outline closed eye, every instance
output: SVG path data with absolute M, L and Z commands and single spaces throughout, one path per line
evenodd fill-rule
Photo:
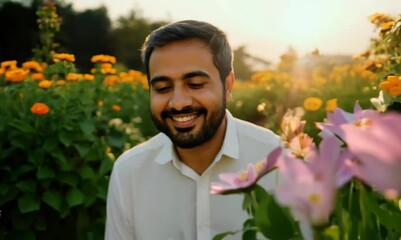
M 171 88 L 171 86 L 161 86 L 159 87 L 154 87 L 154 90 L 158 93 L 167 93 Z
M 193 89 L 199 89 L 203 87 L 204 85 L 204 83 L 189 83 L 188 86 Z

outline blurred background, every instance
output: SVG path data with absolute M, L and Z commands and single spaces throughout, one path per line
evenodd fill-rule
M 119 63 L 128 68 L 142 70 L 139 49 L 146 35 L 152 30 L 165 23 L 186 19 L 192 19 L 208 21 L 225 30 L 236 53 L 235 66 L 237 79 L 248 79 L 254 71 L 271 67 L 280 61 L 283 54 L 289 51 L 295 53 L 301 58 L 317 50 L 320 54 L 343 60 L 364 50 L 369 46 L 374 27 L 367 17 L 379 11 L 390 15 L 401 12 L 401 3 L 397 0 L 386 0 L 382 1 L 372 0 L 331 0 L 327 1 L 309 0 L 304 1 L 288 0 L 279 1 L 269 0 L 265 1 L 259 0 L 246 1 L 238 0 L 214 0 L 196 1 L 174 0 L 167 1 L 147 0 L 57 0 L 58 12 L 62 19 L 61 31 L 56 37 L 56 41 L 59 45 L 58 51 L 74 53 L 76 57 L 76 66 L 83 71 L 88 71 L 91 67 L 90 56 L 102 53 L 116 56 Z M 14 59 L 22 62 L 31 58 L 33 54 L 31 49 L 38 45 L 40 39 L 35 13 L 42 0 L 0 0 L 0 25 L 3 36 L 0 40 L 0 61 Z

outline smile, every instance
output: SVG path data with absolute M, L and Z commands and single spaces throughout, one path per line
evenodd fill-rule
M 173 117 L 173 120 L 177 122 L 187 122 L 192 120 L 196 118 L 196 115 L 189 115 L 191 116 L 177 117 Z

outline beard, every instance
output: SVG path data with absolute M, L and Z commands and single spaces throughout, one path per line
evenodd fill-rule
M 195 108 L 191 107 L 187 107 L 179 111 L 174 109 L 165 110 L 161 114 L 161 119 L 158 119 L 156 115 L 152 113 L 151 114 L 152 119 L 157 129 L 161 132 L 165 133 L 169 137 L 173 144 L 180 148 L 191 148 L 199 146 L 208 141 L 215 135 L 223 120 L 225 116 L 226 105 L 224 100 L 222 105 L 214 110 L 215 111 L 208 112 L 207 109 L 201 107 Z M 204 120 L 202 125 L 200 129 L 196 132 L 191 131 L 196 127 L 194 126 L 187 128 L 179 128 L 169 127 L 167 124 L 166 119 L 178 114 L 196 114 L 198 117 L 202 115 L 204 116 Z M 208 114 L 210 115 L 208 119 Z

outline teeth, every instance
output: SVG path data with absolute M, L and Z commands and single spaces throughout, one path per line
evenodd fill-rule
M 174 121 L 180 122 L 184 122 L 189 121 L 195 118 L 196 116 L 194 115 L 190 115 L 192 116 L 178 117 L 173 117 Z

